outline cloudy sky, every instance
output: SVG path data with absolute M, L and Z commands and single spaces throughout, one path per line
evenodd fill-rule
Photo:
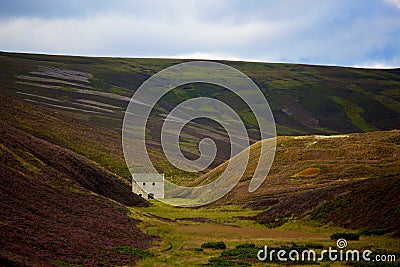
M 273 62 L 283 62 L 366 67 L 400 67 L 400 0 L 286 0 L 282 1 L 254 0 L 201 0 L 197 1 L 185 0 L 146 0 L 139 1 L 117 0 L 112 1 L 98 0 L 0 0 L 0 50 L 5 51 L 96 56 L 192 58 L 201 59 L 228 59 Z

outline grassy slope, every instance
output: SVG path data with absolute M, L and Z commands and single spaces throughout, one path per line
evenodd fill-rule
M 234 62 L 223 62 L 242 71 L 254 80 L 269 101 L 277 123 L 277 130 L 279 135 L 294 135 L 322 133 L 352 132 L 393 129 L 399 128 L 400 97 L 398 89 L 400 85 L 399 70 L 374 70 L 288 64 L 281 64 Z M 123 115 L 128 100 L 139 85 L 153 74 L 167 67 L 185 61 L 168 59 L 144 59 L 98 58 L 0 53 L 2 92 L 43 105 L 62 114 L 67 114 L 120 134 Z M 257 131 L 254 127 L 254 117 L 239 99 L 225 90 L 202 84 L 183 86 L 174 90 L 164 97 L 155 111 L 148 126 L 151 155 L 153 161 L 160 171 L 166 173 L 167 177 L 179 183 L 188 183 L 197 177 L 193 174 L 182 172 L 168 164 L 161 152 L 159 133 L 162 118 L 158 115 L 169 111 L 172 107 L 186 99 L 201 96 L 213 97 L 230 104 L 236 109 L 247 124 L 253 139 L 257 140 Z M 213 135 L 222 148 L 211 168 L 215 167 L 228 159 L 227 140 L 223 131 L 207 124 L 192 124 L 185 128 L 181 144 L 184 154 L 190 158 L 195 158 L 198 153 L 196 146 L 200 139 L 207 136 L 208 128 L 217 129 Z M 103 154 L 94 159 L 114 172 L 125 177 L 129 175 L 121 164 L 121 160 Z M 95 157 L 77 142 L 69 142 L 73 150 L 82 152 L 91 159 Z M 70 76 L 57 76 L 66 73 Z M 78 75 L 70 71 L 79 71 Z M 45 129 L 42 134 L 48 134 Z
M 0 249 L 0 266 L 28 266 L 41 265 L 45 266 L 68 265 L 122 265 L 131 264 L 138 260 L 140 256 L 118 252 L 115 247 L 121 246 L 142 249 L 146 249 L 154 238 L 143 233 L 137 226 L 139 221 L 127 216 L 127 206 L 147 206 L 147 202 L 130 192 L 130 187 L 102 168 L 79 155 L 7 125 L 0 123 L 0 152 L 1 156 L 0 169 L 1 174 L 0 199 L 0 230 L 1 234 Z
M 390 129 L 399 126 L 393 119 L 399 115 L 399 95 L 398 90 L 400 83 L 399 70 L 373 70 L 289 64 L 256 63 L 223 61 L 223 62 L 242 71 L 255 81 L 269 101 L 277 121 L 279 134 L 293 134 L 306 133 L 367 131 L 373 129 Z M 149 77 L 164 68 L 184 61 L 185 60 L 158 59 L 93 58 L 1 53 L 1 63 L 3 67 L 1 74 L 4 89 L 21 90 L 23 86 L 40 93 L 55 95 L 51 90 L 16 83 L 16 82 L 27 81 L 16 75 L 39 77 L 29 72 L 37 72 L 40 67 L 54 67 L 79 71 L 88 73 L 92 75 L 87 84 L 94 90 L 116 93 L 120 95 L 130 97 L 139 85 Z M 243 105 L 225 90 L 217 90 L 213 87 L 205 85 L 193 85 L 175 90 L 165 99 L 168 104 L 173 105 L 191 97 L 206 95 L 227 101 L 235 108 Z M 58 98 L 64 95 L 73 102 L 76 95 L 65 93 L 65 87 L 73 89 L 78 87 L 64 86 L 58 92 Z M 252 124 L 251 116 L 241 110 L 245 120 Z M 120 122 L 113 122 L 111 128 L 118 129 Z M 121 119 L 118 114 L 102 114 Z M 54 84 L 54 82 L 42 82 L 37 83 Z M 96 115 L 89 119 L 95 120 Z
M 87 190 L 110 199 L 127 206 L 145 206 L 149 204 L 141 198 L 131 192 L 131 187 L 116 176 L 108 172 L 100 166 L 75 153 L 38 138 L 5 124 L 1 124 L 1 144 L 4 152 L 14 156 L 13 163 L 20 165 L 29 171 L 35 173 L 37 177 L 45 176 L 40 166 L 48 166 L 59 172 L 66 174 L 72 181 L 77 183 Z M 6 166 L 12 167 L 11 162 L 6 161 Z M 28 163 L 32 161 L 33 164 Z
M 82 155 L 104 167 L 111 172 L 115 173 L 124 178 L 126 182 L 130 181 L 130 175 L 123 158 L 120 135 L 116 133 L 100 127 L 96 126 L 81 119 L 77 119 L 71 116 L 39 106 L 13 98 L 5 96 L 0 96 L 0 103 L 2 111 L 7 111 L 2 113 L 2 121 L 11 126 L 70 150 Z
M 399 161 L 398 155 L 400 150 L 398 142 L 400 135 L 400 130 L 375 132 L 359 134 L 340 135 L 335 138 L 325 138 L 321 136 L 286 137 L 278 137 L 275 158 L 271 169 L 263 185 L 256 191 L 248 194 L 248 185 L 258 161 L 260 142 L 251 145 L 251 154 L 248 167 L 238 186 L 219 202 L 224 203 L 232 203 L 236 202 L 243 203 L 253 202 L 257 206 L 257 200 L 263 201 L 267 198 L 275 199 L 282 195 L 348 183 L 364 179 L 395 176 L 400 174 Z M 204 184 L 216 178 L 226 165 L 226 163 L 198 179 L 197 184 Z M 310 169 L 318 172 L 301 175 L 302 171 L 309 171 Z
M 312 218 L 324 220 L 326 222 L 332 222 L 336 224 L 347 228 L 354 229 L 366 228 L 373 229 L 387 229 L 390 231 L 397 231 L 396 236 L 400 238 L 400 221 L 397 219 L 400 218 L 400 199 L 399 195 L 400 189 L 400 176 L 370 180 L 366 183 L 348 190 L 343 194 L 321 205 L 311 214 Z
M 307 191 L 282 198 L 267 209 L 254 217 L 258 222 L 272 226 L 280 225 L 291 219 L 296 218 L 303 217 L 310 214 L 312 219 L 324 222 L 325 223 L 332 222 L 336 225 L 351 229 L 386 229 L 397 237 L 399 234 L 400 225 L 398 220 L 399 216 L 400 199 L 398 195 L 400 180 L 398 176 L 363 180 L 338 186 Z
M 375 132 L 360 134 L 343 135 L 336 138 L 326 138 L 319 136 L 289 137 L 278 137 L 277 142 L 277 153 L 271 170 L 265 181 L 257 191 L 251 193 L 247 191 L 250 179 L 257 162 L 259 143 L 252 145 L 250 164 L 238 185 L 224 197 L 212 205 L 221 205 L 237 203 L 263 211 L 253 218 L 259 222 L 274 227 L 281 225 L 294 218 L 301 218 L 311 213 L 312 218 L 354 229 L 367 228 L 382 228 L 397 232 L 400 228 L 398 221 L 400 202 L 399 190 L 400 160 L 398 156 L 400 152 L 400 130 L 382 132 Z M 199 179 L 200 184 L 207 183 L 215 178 L 223 169 L 224 164 Z

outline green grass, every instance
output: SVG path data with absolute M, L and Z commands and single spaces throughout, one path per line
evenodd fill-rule
M 356 231 L 351 231 L 338 227 L 311 220 L 307 217 L 300 219 L 295 219 L 290 220 L 278 228 L 271 229 L 251 221 L 235 218 L 239 216 L 251 216 L 260 211 L 244 209 L 234 205 L 215 207 L 189 208 L 179 208 L 166 205 L 156 200 L 152 200 L 152 206 L 144 208 L 134 208 L 130 210 L 130 216 L 142 220 L 141 227 L 146 233 L 159 236 L 163 239 L 149 250 L 154 256 L 145 258 L 139 261 L 138 266 L 200 266 L 209 264 L 205 266 L 225 266 L 223 264 L 230 266 L 236 262 L 246 264 L 246 260 L 220 257 L 221 250 L 207 249 L 200 249 L 204 243 L 214 244 L 220 242 L 226 244 L 226 252 L 222 252 L 224 254 L 234 253 L 246 250 L 254 259 L 256 256 L 251 249 L 247 249 L 246 244 L 250 243 L 258 247 L 266 245 L 272 247 L 293 246 L 294 242 L 299 247 L 305 246 L 319 250 L 330 246 L 335 247 L 336 241 L 330 239 L 331 235 L 336 232 L 356 233 Z M 349 249 L 362 249 L 368 246 L 372 246 L 374 250 L 380 249 L 390 251 L 397 251 L 400 244 L 399 240 L 385 235 L 381 236 L 361 236 L 359 241 L 349 241 Z M 188 218 L 206 218 L 205 222 L 195 222 Z M 265 263 L 254 261 L 251 266 L 265 266 Z M 342 266 L 343 263 L 330 262 L 330 266 Z M 155 217 L 151 217 L 150 214 L 170 219 L 171 221 Z M 277 262 L 270 266 L 280 266 Z
M 189 208 L 181 208 L 168 205 L 156 200 L 148 200 L 153 204 L 149 207 L 143 208 L 141 210 L 148 212 L 157 216 L 170 219 L 189 218 L 203 217 L 208 219 L 208 221 L 212 222 L 214 221 L 219 223 L 235 221 L 234 217 L 241 216 L 252 216 L 256 215 L 259 211 L 254 210 L 250 209 L 245 209 L 238 206 L 232 205 L 226 205 L 219 207 L 211 207 Z
M 131 247 L 125 246 L 117 246 L 113 247 L 113 249 L 121 253 L 125 253 L 133 255 L 138 257 L 142 259 L 145 258 L 153 256 L 154 255 L 150 252 L 149 251 L 138 248 Z
M 346 114 L 352 123 L 362 131 L 367 132 L 376 130 L 376 128 L 370 126 L 364 119 L 364 118 L 360 115 L 364 113 L 364 110 L 360 107 L 353 103 L 347 100 L 338 97 L 334 97 L 332 98 L 336 103 L 340 104 L 346 113 Z
M 248 216 L 255 215 L 256 211 L 241 208 L 237 206 L 230 206 L 214 208 L 209 208 L 205 207 L 199 208 L 178 208 L 164 204 L 156 200 L 152 200 L 152 206 L 145 208 L 139 208 L 131 209 L 131 216 L 135 218 L 146 218 L 141 226 L 146 233 L 160 236 L 162 240 L 157 246 L 152 249 L 152 253 L 156 256 L 144 259 L 139 262 L 139 266 L 200 266 L 207 263 L 209 258 L 218 256 L 219 252 L 207 249 L 202 251 L 199 249 L 203 243 L 210 242 L 218 242 L 214 236 L 207 234 L 203 235 L 195 233 L 198 226 L 203 230 L 216 225 L 223 225 L 228 224 L 237 226 L 252 225 L 256 224 L 251 221 L 241 221 L 234 216 Z M 188 220 L 181 220 L 168 222 L 162 219 L 158 220 L 154 218 L 151 219 L 143 214 L 151 214 L 172 220 L 186 218 L 207 218 L 206 222 L 201 224 Z M 194 229 L 181 229 L 180 227 L 194 227 Z M 227 225 L 226 227 L 233 227 Z
M 399 113 L 400 113 L 400 102 L 395 100 L 392 98 L 387 96 L 381 95 L 378 95 L 374 96 L 374 99 L 378 101 L 385 106 Z

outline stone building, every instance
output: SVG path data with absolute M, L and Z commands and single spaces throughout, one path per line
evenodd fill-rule
M 156 199 L 164 199 L 164 174 L 154 173 L 134 173 L 132 181 L 132 192 L 141 196 L 147 199 L 151 198 Z

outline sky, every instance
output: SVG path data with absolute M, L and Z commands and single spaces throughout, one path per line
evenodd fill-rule
M 145 0 L 139 1 L 113 0 L 0 0 L 0 51 L 93 56 L 183 58 L 196 59 L 217 59 L 314 64 L 377 68 L 389 68 L 400 67 L 400 0 L 270 0 Z

